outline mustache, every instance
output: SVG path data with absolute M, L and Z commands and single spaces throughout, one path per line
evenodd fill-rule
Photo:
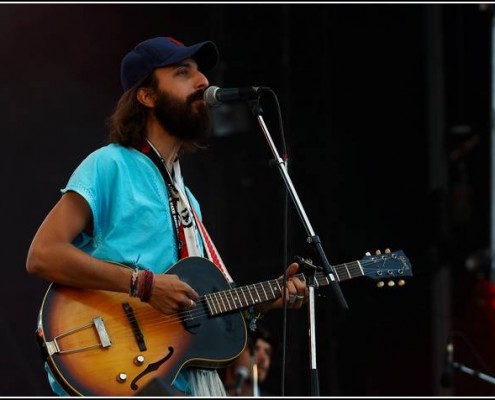
M 197 100 L 202 100 L 204 97 L 204 90 L 200 89 L 195 92 L 191 94 L 186 98 L 186 102 L 189 104 L 190 104 Z

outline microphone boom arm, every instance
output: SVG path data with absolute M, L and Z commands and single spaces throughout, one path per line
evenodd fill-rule
M 262 110 L 259 104 L 259 98 L 248 102 L 251 107 L 252 112 L 256 117 L 273 155 L 274 159 L 297 210 L 308 236 L 307 243 L 313 246 L 321 261 L 324 274 L 328 277 L 333 292 L 341 308 L 348 309 L 347 303 L 338 284 L 335 271 L 328 261 L 323 250 L 319 237 L 315 233 L 312 227 L 289 175 L 284 161 L 280 156 L 273 141 L 262 116 Z M 314 273 L 309 279 L 308 292 L 308 312 L 310 360 L 310 378 L 311 392 L 312 396 L 320 396 L 318 373 L 316 359 L 315 316 L 315 286 L 317 286 L 317 281 Z
M 289 175 L 284 161 L 280 156 L 273 141 L 262 116 L 262 111 L 257 99 L 252 102 L 252 112 L 256 117 L 267 142 L 274 157 L 275 161 L 297 210 L 308 236 L 306 240 L 309 244 L 313 246 L 322 263 L 323 273 L 329 278 L 331 287 L 341 308 L 348 309 L 348 305 L 338 284 L 335 271 L 329 263 L 321 244 L 320 238 L 315 233 L 313 229 Z

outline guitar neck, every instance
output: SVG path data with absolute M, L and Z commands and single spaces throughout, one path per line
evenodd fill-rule
M 217 315 L 228 312 L 243 309 L 253 305 L 259 304 L 274 300 L 282 296 L 283 284 L 283 277 L 259 283 L 242 286 L 222 291 L 210 293 L 204 296 L 210 315 Z M 363 276 L 364 272 L 358 260 L 353 262 L 336 265 L 334 267 L 337 281 L 341 281 Z M 318 286 L 324 286 L 330 284 L 330 279 L 321 272 L 316 272 L 316 279 Z M 306 276 L 303 273 L 295 275 L 306 283 Z

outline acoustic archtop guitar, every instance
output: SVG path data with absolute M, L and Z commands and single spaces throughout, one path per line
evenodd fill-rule
M 282 296 L 283 278 L 276 279 L 245 286 L 232 287 L 213 263 L 202 257 L 189 257 L 179 261 L 167 272 L 176 275 L 195 289 L 200 296 L 195 308 L 170 315 L 161 314 L 149 305 L 127 294 L 107 291 L 81 289 L 52 283 L 45 294 L 39 314 L 37 336 L 44 356 L 57 381 L 70 395 L 93 396 L 138 396 L 147 385 L 158 380 L 174 394 L 173 382 L 183 367 L 190 366 L 209 368 L 218 368 L 228 364 L 241 353 L 246 344 L 247 331 L 241 311 L 249 306 L 277 299 Z M 399 284 L 403 283 L 402 278 L 412 276 L 411 264 L 402 251 L 367 256 L 360 260 L 334 266 L 337 280 L 342 281 L 362 276 L 383 282 L 399 279 Z M 318 286 L 329 285 L 329 279 L 318 271 L 315 278 Z M 306 281 L 305 274 L 301 273 L 298 277 Z

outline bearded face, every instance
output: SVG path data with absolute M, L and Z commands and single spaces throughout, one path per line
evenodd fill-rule
M 187 143 L 198 143 L 203 142 L 210 138 L 212 133 L 212 122 L 207 107 L 203 101 L 203 90 L 199 90 L 191 94 L 184 100 L 177 98 L 166 91 L 157 89 L 156 94 L 155 108 L 153 110 L 155 117 L 165 130 L 175 137 Z

